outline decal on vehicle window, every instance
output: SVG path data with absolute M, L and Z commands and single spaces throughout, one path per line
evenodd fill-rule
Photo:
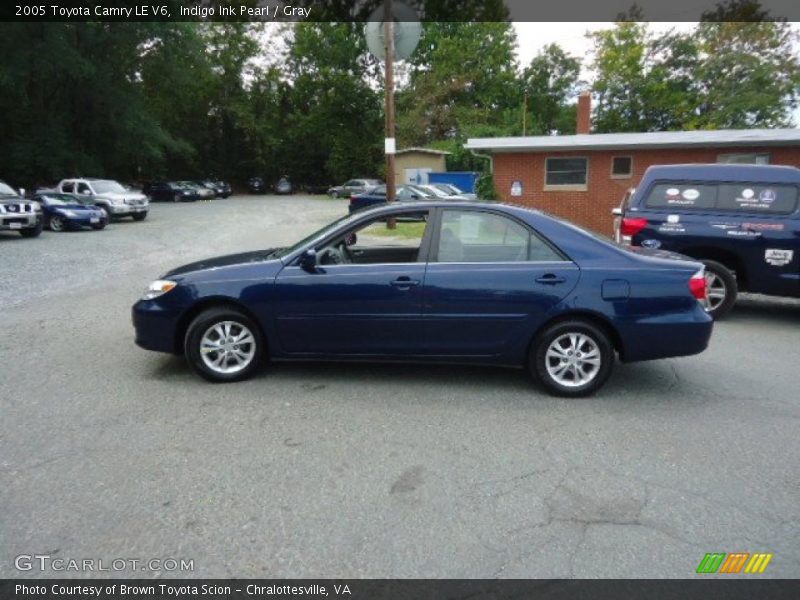
M 683 198 L 691 201 L 695 200 L 700 197 L 700 193 L 697 189 L 691 188 L 683 191 L 682 196 Z
M 765 261 L 772 266 L 784 266 L 790 263 L 793 258 L 793 250 L 777 249 L 767 249 L 765 252 Z
M 668 215 L 667 218 L 667 222 L 671 224 L 675 224 L 680 222 L 680 216 L 678 215 Z

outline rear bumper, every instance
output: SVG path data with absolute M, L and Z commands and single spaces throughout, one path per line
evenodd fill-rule
M 655 317 L 645 317 L 631 320 L 618 326 L 618 330 L 622 339 L 623 351 L 621 357 L 622 362 L 632 362 L 665 358 L 694 355 L 703 352 L 708 346 L 713 329 L 713 320 L 699 304 L 692 312 L 672 314 Z

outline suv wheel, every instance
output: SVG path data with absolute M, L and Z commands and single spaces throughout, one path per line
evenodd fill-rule
M 572 320 L 554 324 L 539 335 L 533 343 L 529 353 L 529 370 L 551 394 L 567 397 L 578 397 L 590 395 L 601 387 L 611 374 L 614 360 L 614 352 L 612 344 L 607 335 L 599 328 L 593 324 L 582 320 Z
M 213 382 L 230 382 L 243 380 L 253 375 L 260 365 L 264 352 L 263 338 L 257 325 L 245 315 L 235 309 L 227 308 L 213 308 L 205 311 L 196 317 L 187 330 L 184 347 L 187 361 L 204 378 Z
M 20 236 L 27 238 L 32 238 L 37 237 L 41 234 L 43 227 L 41 220 L 34 227 L 20 230 Z
M 735 276 L 729 269 L 720 263 L 710 260 L 703 260 L 705 267 L 705 276 L 708 296 L 705 305 L 706 311 L 716 320 L 728 313 L 735 303 L 738 292 L 738 288 Z
M 147 212 L 141 212 L 139 213 L 133 213 L 132 217 L 134 221 L 143 221 L 147 216 Z

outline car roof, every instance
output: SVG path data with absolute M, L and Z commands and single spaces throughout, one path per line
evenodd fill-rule
M 655 165 L 648 168 L 645 173 L 642 182 L 658 179 L 686 179 L 697 180 L 746 182 L 753 181 L 768 181 L 776 183 L 800 183 L 800 169 L 791 166 L 775 165 L 761 165 L 719 164 L 695 164 Z

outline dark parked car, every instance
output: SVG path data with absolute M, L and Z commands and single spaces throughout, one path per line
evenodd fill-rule
M 0 231 L 18 231 L 22 237 L 36 237 L 41 234 L 43 223 L 41 208 L 39 204 L 26 199 L 23 194 L 16 191 L 4 182 L 0 180 Z
M 293 187 L 291 182 L 288 177 L 284 176 L 279 179 L 275 186 L 275 193 L 282 195 L 288 195 L 293 193 Z
M 108 223 L 108 216 L 105 210 L 88 201 L 84 200 L 77 195 L 54 192 L 37 193 L 34 198 L 42 207 L 44 219 L 44 225 L 54 232 L 59 232 L 87 227 L 96 230 L 103 230 Z
M 798 208 L 798 191 L 800 187 L 800 170 L 793 167 L 779 166 L 709 164 L 657 166 L 648 169 L 637 189 L 626 195 L 620 208 L 614 211 L 616 217 L 615 234 L 619 241 L 637 246 L 675 251 L 704 262 L 708 289 L 708 311 L 717 319 L 732 309 L 739 291 L 800 298 L 800 212 Z
M 177 268 L 151 284 L 132 310 L 137 344 L 147 349 L 184 355 L 199 374 L 212 381 L 236 381 L 252 375 L 264 359 L 335 359 L 483 363 L 528 368 L 551 393 L 567 396 L 589 395 L 609 377 L 616 353 L 625 362 L 695 354 L 706 349 L 714 322 L 704 309 L 705 285 L 701 264 L 668 253 L 644 250 L 632 251 L 547 215 L 518 207 L 461 202 L 422 202 L 414 204 L 395 203 L 341 218 L 290 247 L 213 258 Z M 387 229 L 386 220 L 398 220 L 396 229 Z
M 378 205 L 386 202 L 386 185 L 380 185 L 364 193 L 351 196 L 349 207 L 349 212 L 353 212 Z M 396 201 L 415 201 L 434 200 L 438 199 L 435 195 L 430 192 L 413 185 L 403 185 L 396 188 L 395 197 Z
M 196 201 L 199 197 L 195 189 L 184 185 L 180 182 L 168 181 L 156 181 L 145 187 L 145 193 L 150 197 L 151 201 L 158 202 L 183 202 Z
M 253 177 L 248 180 L 248 191 L 252 194 L 262 194 L 266 192 L 266 184 L 263 178 L 259 177 Z
M 327 194 L 335 198 L 349 197 L 355 194 L 361 194 L 378 186 L 383 184 L 383 182 L 377 179 L 351 179 L 340 186 L 336 186 L 329 188 Z
M 212 179 L 206 179 L 199 182 L 199 183 L 212 190 L 217 198 L 228 198 L 232 193 L 232 189 L 229 183 L 220 180 Z

